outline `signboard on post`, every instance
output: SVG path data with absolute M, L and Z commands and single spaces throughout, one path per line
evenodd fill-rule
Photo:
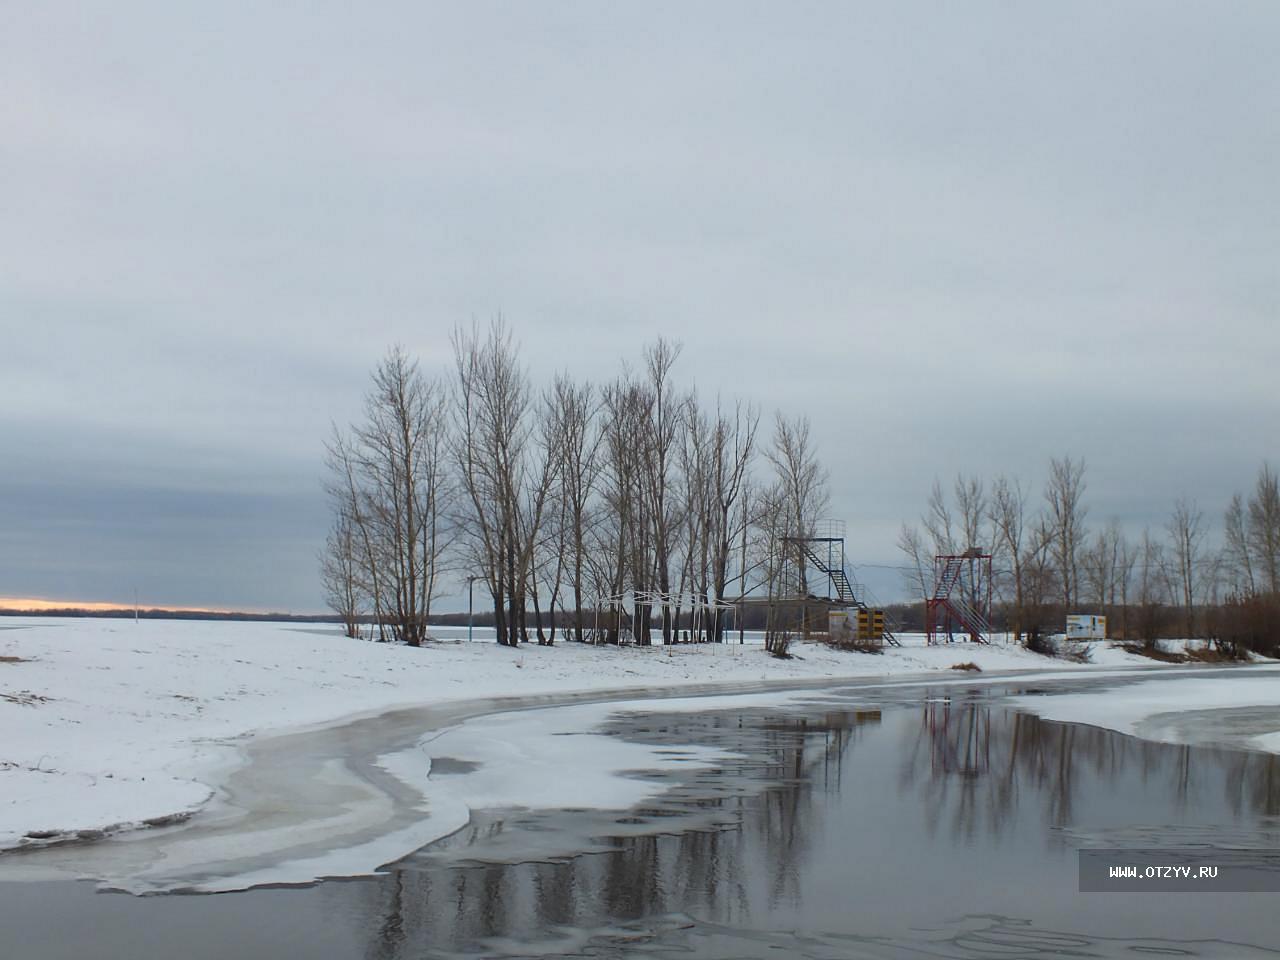
M 847 644 L 852 642 L 854 638 L 854 630 L 849 618 L 848 611 L 844 610 L 831 610 L 828 614 L 828 630 L 830 641 L 836 644 Z
M 1107 629 L 1105 616 L 1095 615 L 1068 615 L 1066 619 L 1066 640 L 1097 640 L 1106 639 Z

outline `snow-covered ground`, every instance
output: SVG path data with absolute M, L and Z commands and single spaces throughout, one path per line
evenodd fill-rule
M 1120 689 L 1051 694 L 1013 699 L 1012 704 L 1049 720 L 1093 725 L 1157 741 L 1173 743 L 1211 743 L 1280 753 L 1280 670 L 1267 665 L 1249 676 L 1211 677 L 1174 677 L 1125 685 Z
M 161 824 L 204 808 L 206 819 L 231 775 L 259 743 L 401 708 L 442 707 L 485 699 L 641 690 L 664 695 L 720 684 L 791 683 L 949 671 L 954 664 L 973 661 L 985 672 L 1049 668 L 1059 673 L 1154 664 L 1107 645 L 1096 646 L 1090 666 L 1049 660 L 1015 647 L 958 645 L 927 647 L 920 636 L 878 655 L 842 652 L 818 645 L 796 644 L 794 660 L 772 659 L 757 643 L 613 648 L 570 643 L 507 649 L 490 642 L 450 641 L 414 648 L 348 640 L 332 625 L 147 620 L 4 618 L 0 628 L 0 850 Z M 381 817 L 400 831 L 399 846 L 375 843 L 367 852 L 374 866 L 466 823 L 466 805 L 529 793 L 528 784 L 542 777 L 542 790 L 558 802 L 568 796 L 544 775 L 563 766 L 565 749 L 601 776 L 575 782 L 571 793 L 577 805 L 617 805 L 638 787 L 620 791 L 618 771 L 671 762 L 651 751 L 602 757 L 582 741 L 568 742 L 559 734 L 587 729 L 609 710 L 596 705 L 578 717 L 559 709 L 555 723 L 522 713 L 518 726 L 527 733 L 514 746 L 509 731 L 487 735 L 481 722 L 467 724 L 467 750 L 486 765 L 459 793 L 426 790 L 427 757 L 397 741 L 364 777 L 354 776 L 339 756 L 319 753 L 307 791 L 329 791 L 346 820 L 364 819 L 359 844 L 372 844 L 367 821 Z M 384 774 L 413 783 L 417 792 L 404 805 L 431 815 L 410 819 L 390 815 L 385 789 L 370 791 L 366 781 Z M 318 853 L 311 867 L 267 879 L 301 879 L 341 871 Z M 311 847 L 322 846 L 326 821 L 322 817 Z M 695 751 L 680 762 L 712 762 Z M 208 842 L 230 843 L 227 832 Z M 273 836 L 290 831 L 275 823 Z M 255 842 L 271 845 L 265 831 Z

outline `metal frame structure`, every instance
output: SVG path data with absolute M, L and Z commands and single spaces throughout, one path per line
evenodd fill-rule
M 970 546 L 962 555 L 936 555 L 934 562 L 934 584 L 930 595 L 925 599 L 927 643 L 932 645 L 942 642 L 955 642 L 957 631 L 967 635 L 969 641 L 989 644 L 991 632 L 990 624 L 993 590 L 992 555 Z
M 862 585 L 851 579 L 848 573 L 845 543 L 845 522 L 824 518 L 815 522 L 812 534 L 808 536 L 782 538 L 782 583 L 795 591 L 795 596 L 778 600 L 779 604 L 806 604 L 815 600 L 824 600 L 832 607 L 871 611 L 869 591 Z M 810 569 L 815 570 L 825 578 L 825 598 L 818 597 L 805 572 Z M 892 629 L 887 625 L 882 634 L 884 641 L 896 646 L 900 645 Z M 828 626 L 824 623 L 821 632 L 826 632 Z
M 704 617 L 713 611 L 726 611 L 736 615 L 737 609 L 734 604 L 724 601 L 707 599 L 691 593 L 663 593 L 659 591 L 633 590 L 594 599 L 592 603 L 595 613 L 592 635 L 592 644 L 600 643 L 600 615 L 602 609 L 616 612 L 618 619 L 618 642 L 623 643 L 623 617 L 627 620 L 626 629 L 635 640 L 635 611 L 643 607 L 651 612 L 655 609 L 661 610 L 661 625 L 665 628 L 669 623 L 674 635 L 678 636 L 678 622 L 680 614 L 687 611 L 691 617 L 690 630 L 700 636 L 704 625 Z M 674 613 L 674 621 L 667 619 Z

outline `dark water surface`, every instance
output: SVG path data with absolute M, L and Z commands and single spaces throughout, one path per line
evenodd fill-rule
M 696 714 L 632 713 L 615 717 L 606 731 L 613 736 L 665 745 L 708 744 L 740 754 L 717 769 L 651 774 L 658 798 L 630 811 L 490 811 L 477 815 L 466 830 L 401 861 L 376 878 L 229 894 L 132 897 L 70 883 L 0 884 L 0 958 L 55 958 L 405 958 L 494 956 L 911 958 L 1280 957 L 1280 894 L 1077 894 L 1077 850 L 1082 846 L 1184 846 L 1202 843 L 1280 849 L 1280 757 L 1238 750 L 1156 744 L 1090 727 L 1042 721 L 1006 706 L 1005 695 L 1029 692 L 1015 683 L 820 691 L 804 707 L 719 709 Z M 447 776 L 468 770 L 467 757 L 456 757 L 432 775 Z

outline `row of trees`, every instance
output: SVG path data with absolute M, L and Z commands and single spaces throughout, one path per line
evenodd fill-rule
M 1044 488 L 1038 498 L 1020 482 L 1000 475 L 991 484 L 978 477 L 957 476 L 949 493 L 936 481 L 919 525 L 903 524 L 898 544 L 908 560 L 912 592 L 924 597 L 932 587 L 932 556 L 958 553 L 976 545 L 994 556 L 995 589 L 1010 628 L 1019 639 L 1029 630 L 1041 628 L 1084 605 L 1109 615 L 1120 636 L 1151 642 L 1167 631 L 1268 647 L 1275 643 L 1276 626 L 1266 627 L 1266 611 L 1280 614 L 1280 483 L 1271 467 L 1263 464 L 1249 495 L 1236 494 L 1225 511 L 1223 544 L 1211 545 L 1205 514 L 1193 500 L 1177 499 L 1164 525 L 1132 540 L 1115 518 L 1091 531 L 1087 527 L 1085 462 L 1067 457 L 1051 459 Z
M 597 598 L 633 596 L 636 591 L 707 604 L 703 635 L 720 640 L 727 625 L 714 601 L 754 591 L 768 596 L 780 591 L 784 565 L 771 546 L 810 529 L 827 504 L 827 474 L 817 459 L 807 420 L 775 417 L 771 438 L 761 439 L 759 409 L 744 402 L 705 404 L 693 389 L 681 391 L 674 373 L 681 347 L 661 338 L 644 350 L 641 365 L 599 385 L 561 375 L 541 390 L 530 379 L 508 327 L 498 320 L 485 329 L 459 327 L 452 336 L 453 370 L 429 375 L 402 348 L 393 348 L 375 370 L 361 422 L 334 432 L 328 446 L 328 492 L 335 516 L 321 564 L 327 599 L 354 637 L 369 618 L 380 636 L 419 645 L 425 637 L 432 602 L 447 579 L 483 583 L 491 596 L 499 642 L 512 646 L 534 633 L 539 643 L 551 643 L 559 626 L 581 641 L 598 620 Z M 685 609 L 636 604 L 628 611 L 637 642 L 647 644 L 651 625 L 670 643 Z M 616 621 L 605 639 L 617 637 Z

